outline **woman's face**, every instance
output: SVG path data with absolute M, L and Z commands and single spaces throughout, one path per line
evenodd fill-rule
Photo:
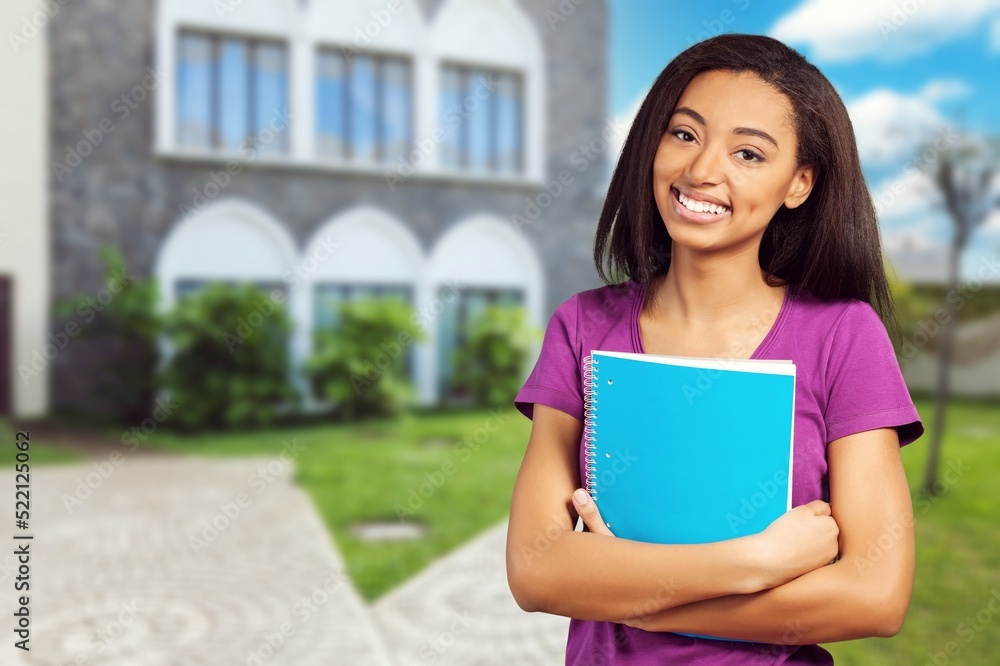
M 702 250 L 713 250 L 742 245 L 757 247 L 767 225 L 781 205 L 792 208 L 804 202 L 813 185 L 813 168 L 796 168 L 796 136 L 793 123 L 793 110 L 786 96 L 753 74 L 717 70 L 701 73 L 692 80 L 682 94 L 657 149 L 653 166 L 654 199 L 669 234 L 675 243 Z

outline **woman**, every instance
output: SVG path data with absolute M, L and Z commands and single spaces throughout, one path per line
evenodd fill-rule
M 771 38 L 726 34 L 692 46 L 665 67 L 638 111 L 610 185 L 595 239 L 595 263 L 608 286 L 579 293 L 560 305 L 549 323 L 539 358 L 515 403 L 533 422 L 529 444 L 513 491 L 507 548 L 509 587 L 522 608 L 571 617 L 566 664 L 833 664 L 831 656 L 816 643 L 896 634 L 902 626 L 912 592 L 914 561 L 912 504 L 898 449 L 921 436 L 924 427 L 905 387 L 882 317 L 893 320 L 874 206 L 862 175 L 853 130 L 844 105 L 828 80 L 798 53 Z M 593 349 L 699 357 L 791 359 L 797 367 L 792 509 L 758 535 L 698 546 L 649 544 L 614 538 L 582 487 L 583 358 Z M 683 636 L 672 632 L 728 637 L 731 641 Z M 579 515 L 588 531 L 573 531 Z

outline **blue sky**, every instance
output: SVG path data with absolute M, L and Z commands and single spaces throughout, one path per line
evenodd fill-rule
M 665 65 L 688 45 L 724 31 L 769 34 L 797 48 L 824 72 L 838 90 L 852 115 L 870 188 L 884 202 L 880 206 L 883 240 L 900 274 L 929 279 L 944 272 L 944 254 L 951 235 L 951 223 L 934 207 L 936 192 L 926 177 L 905 176 L 923 141 L 949 129 L 964 134 L 1000 134 L 1000 0 L 773 0 L 701 0 L 695 4 L 646 0 L 612 0 L 610 113 L 619 120 L 629 120 L 642 96 Z M 963 275 L 970 277 L 989 263 L 988 258 L 1000 248 L 1000 216 L 997 212 L 975 238 L 963 264 Z M 890 194 L 892 184 L 903 183 L 902 194 Z M 990 274 L 989 281 L 1000 281 L 1000 274 Z

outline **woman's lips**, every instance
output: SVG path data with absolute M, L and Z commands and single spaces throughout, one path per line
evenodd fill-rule
M 691 210 L 681 203 L 678 197 L 680 192 L 674 188 L 671 188 L 671 200 L 675 213 L 683 219 L 700 224 L 715 222 L 729 217 L 732 213 L 732 209 L 728 207 L 724 213 L 696 212 Z

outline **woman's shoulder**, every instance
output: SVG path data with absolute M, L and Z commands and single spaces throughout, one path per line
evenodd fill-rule
M 622 331 L 627 331 L 643 293 L 642 286 L 637 282 L 630 280 L 616 284 L 611 284 L 578 292 L 561 303 L 554 311 L 549 326 L 555 328 L 571 331 L 570 337 L 580 342 L 594 342 L 590 339 L 595 335 L 601 337 L 609 334 L 616 335 Z
M 558 309 L 571 308 L 584 316 L 598 310 L 607 314 L 623 310 L 628 311 L 640 296 L 643 290 L 641 285 L 632 279 L 624 282 L 606 285 L 578 292 L 561 304 Z
M 857 298 L 821 298 L 810 291 L 803 284 L 795 285 L 794 294 L 796 309 L 802 314 L 811 318 L 817 317 L 839 319 L 848 315 L 855 316 L 860 312 L 867 310 L 875 311 L 868 303 Z
M 844 297 L 836 298 L 823 298 L 817 296 L 800 284 L 795 286 L 794 299 L 796 306 L 794 310 L 800 321 L 806 321 L 814 325 L 827 328 L 831 333 L 841 324 L 846 322 L 859 323 L 869 322 L 874 319 L 880 321 L 879 316 L 872 306 L 866 301 L 855 298 Z

